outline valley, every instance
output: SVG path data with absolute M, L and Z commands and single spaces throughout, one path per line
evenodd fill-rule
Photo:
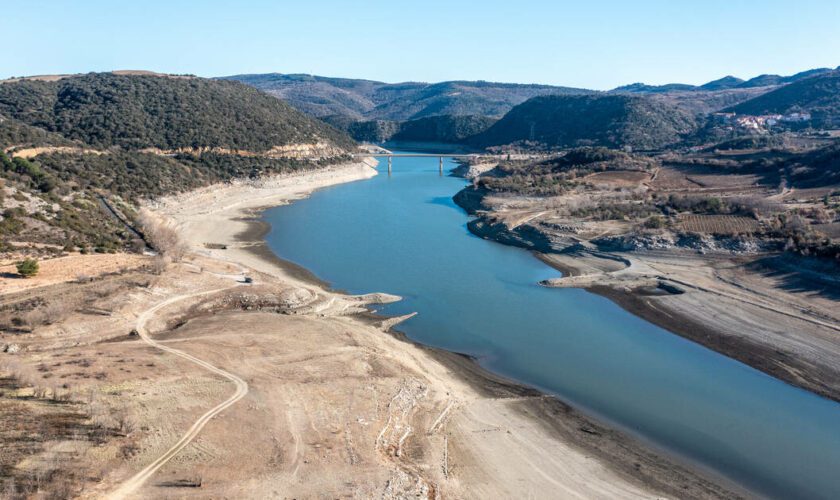
M 728 77 L 699 86 L 633 84 L 605 92 L 546 85 L 463 82 L 387 84 L 373 81 L 276 74 L 212 78 L 131 71 L 14 79 L 0 83 L 0 423 L 3 427 L 0 491 L 11 498 L 226 496 L 536 497 L 549 490 L 584 497 L 831 497 L 836 490 L 835 406 L 840 399 L 838 287 L 840 184 L 837 70 L 820 69 L 790 76 Z M 393 172 L 364 155 L 414 143 L 437 158 L 395 157 Z M 473 154 L 452 164 L 444 150 Z

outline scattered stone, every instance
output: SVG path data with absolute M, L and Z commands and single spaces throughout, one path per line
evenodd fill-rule
M 17 344 L 8 344 L 3 347 L 3 352 L 10 354 L 14 354 L 19 352 L 22 348 Z

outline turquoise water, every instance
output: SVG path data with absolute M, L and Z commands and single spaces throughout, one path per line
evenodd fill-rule
M 468 217 L 450 198 L 466 184 L 460 179 L 438 176 L 438 158 L 395 158 L 391 177 L 382 161 L 377 178 L 319 190 L 306 200 L 268 210 L 263 217 L 272 227 L 266 241 L 277 255 L 304 266 L 336 288 L 353 293 L 386 292 L 404 296 L 404 301 L 384 307 L 385 314 L 420 313 L 399 327 L 410 337 L 422 343 L 476 356 L 486 368 L 554 394 L 664 448 L 709 467 L 760 494 L 780 498 L 840 498 L 840 405 L 793 387 L 636 318 L 604 298 L 576 289 L 545 289 L 535 283 L 557 273 L 523 250 L 487 241 L 471 235 L 466 228 Z

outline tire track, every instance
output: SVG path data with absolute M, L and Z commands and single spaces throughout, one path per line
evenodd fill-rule
M 226 290 L 233 287 L 226 287 L 207 291 L 180 295 L 172 297 L 143 312 L 136 320 L 136 329 L 143 341 L 151 346 L 188 360 L 208 370 L 229 380 L 235 384 L 237 390 L 230 397 L 201 416 L 176 443 L 163 454 L 109 494 L 104 497 L 111 500 L 123 499 L 135 492 L 158 470 L 190 443 L 210 420 L 248 394 L 249 388 L 246 382 L 239 377 L 191 355 L 158 342 L 149 337 L 145 325 L 158 311 L 176 302 L 187 299 L 215 293 Z

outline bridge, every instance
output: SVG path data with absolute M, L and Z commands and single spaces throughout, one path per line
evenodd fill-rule
M 437 153 L 398 153 L 382 152 L 380 153 L 359 153 L 351 155 L 354 158 L 388 158 L 388 172 L 391 173 L 392 169 L 392 161 L 394 157 L 417 157 L 421 158 L 428 157 L 432 158 L 436 157 L 439 158 L 439 170 L 442 175 L 443 171 L 443 158 L 473 158 L 493 156 L 495 155 L 479 154 L 459 154 L 455 153 L 451 154 Z

